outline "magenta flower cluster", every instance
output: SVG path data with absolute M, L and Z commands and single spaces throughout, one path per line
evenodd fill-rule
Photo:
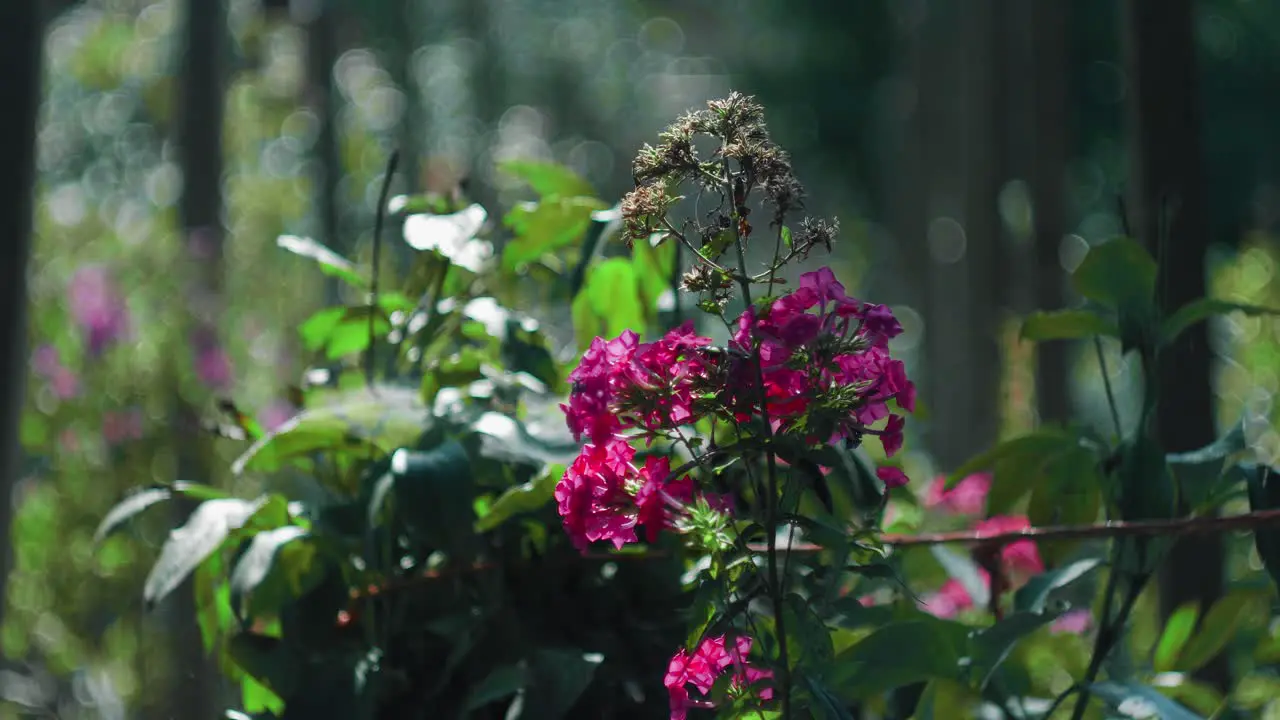
M 746 660 L 754 641 L 749 637 L 739 636 L 730 641 L 724 636 L 704 638 L 692 655 L 682 649 L 671 659 L 664 681 L 670 700 L 671 720 L 686 720 L 689 708 L 713 708 L 711 701 L 706 699 L 716 681 L 727 672 L 731 672 L 730 694 L 752 692 L 762 701 L 770 701 L 774 690 L 763 683 L 773 677 L 772 671 L 752 666 Z M 701 696 L 697 697 L 690 693 L 690 686 Z
M 765 304 L 762 312 L 751 306 L 734 323 L 728 348 L 716 348 L 688 322 L 647 344 L 629 330 L 612 339 L 595 338 L 569 379 L 573 386 L 568 402 L 561 406 L 574 439 L 587 442 L 555 488 L 555 497 L 566 533 L 578 549 L 585 553 L 593 542 L 608 541 L 618 548 L 641 539 L 654 543 L 663 530 L 687 531 L 696 526 L 694 507 L 727 516 L 731 509 L 726 497 L 702 491 L 691 476 L 671 470 L 669 458 L 653 456 L 638 464 L 633 440 L 688 440 L 682 429 L 709 417 L 739 425 L 766 420 L 771 433 L 791 437 L 810 447 L 843 442 L 858 443 L 865 435 L 876 435 L 890 458 L 902 447 L 904 419 L 890 407 L 913 412 L 916 392 L 902 362 L 889 356 L 888 343 L 903 330 L 888 308 L 850 298 L 828 268 L 802 275 L 797 289 Z M 745 663 L 753 640 L 741 636 L 729 643 L 724 636 L 704 639 L 692 655 L 681 649 L 671 660 L 666 679 L 673 720 L 684 718 L 689 708 L 714 706 L 707 696 L 717 678 L 732 670 L 731 691 L 743 692 L 773 675 Z M 902 470 L 886 464 L 876 472 L 889 488 L 907 483 Z M 771 688 L 756 688 L 760 700 L 772 699 Z

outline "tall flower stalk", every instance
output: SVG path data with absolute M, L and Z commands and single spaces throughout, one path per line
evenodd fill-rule
M 612 339 L 595 338 L 570 377 L 572 392 L 563 408 L 569 429 L 586 444 L 555 489 L 565 531 L 582 551 L 603 540 L 619 547 L 641 541 L 658 542 L 664 532 L 675 533 L 691 550 L 711 556 L 710 575 L 728 580 L 726 592 L 741 597 L 751 588 L 762 589 L 773 626 L 769 644 L 752 643 L 762 628 L 751 610 L 724 619 L 728 634 L 692 637 L 688 648 L 676 652 L 666 677 L 673 718 L 683 718 L 690 708 L 762 707 L 776 701 L 783 717 L 791 717 L 794 663 L 788 648 L 788 568 L 779 564 L 778 532 L 795 528 L 801 481 L 824 498 L 824 463 L 803 461 L 796 453 L 825 459 L 830 448 L 856 448 L 867 435 L 878 437 L 888 458 L 901 448 L 904 420 L 890 408 L 913 411 L 915 390 L 901 361 L 891 358 L 887 344 L 902 330 L 889 308 L 851 298 L 828 267 L 800 275 L 797 288 L 781 292 L 780 270 L 820 246 L 830 249 L 839 224 L 806 218 L 792 232 L 787 220 L 803 209 L 804 190 L 793 175 L 787 155 L 770 140 L 759 104 L 736 92 L 678 120 L 662 134 L 658 146 L 644 146 L 632 166 L 637 186 L 622 202 L 625 242 L 678 242 L 693 260 L 681 279 L 681 290 L 698 296 L 698 308 L 725 326 L 731 340 L 722 348 L 699 334 L 692 320 L 647 343 L 630 330 Z M 752 272 L 753 210 L 764 216 L 773 232 L 771 259 Z M 745 551 L 749 532 L 766 539 L 765 572 L 730 559 Z M 875 474 L 890 488 L 908 480 L 900 468 L 885 464 Z M 763 647 L 773 670 L 759 670 L 745 659 L 753 647 Z M 736 288 L 745 309 L 731 320 L 725 310 Z M 695 142 L 706 135 L 717 143 L 709 158 L 701 158 Z M 673 211 L 688 205 L 713 209 L 678 218 Z M 817 470 L 804 479 L 793 471 L 792 461 Z M 684 460 L 673 471 L 671 458 Z

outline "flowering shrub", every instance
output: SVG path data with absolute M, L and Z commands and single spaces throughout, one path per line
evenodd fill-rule
M 791 274 L 793 264 L 834 243 L 839 223 L 802 217 L 804 190 L 765 127 L 761 106 L 737 93 L 679 119 L 634 161 L 635 189 L 614 209 L 589 196 L 585 182 L 558 166 L 524 161 L 505 165 L 539 195 L 503 218 L 513 235 L 497 255 L 486 209 L 438 197 L 398 198 L 379 206 L 405 214 L 405 242 L 421 252 L 404 292 L 379 292 L 350 261 L 305 238 L 282 236 L 280 246 L 313 261 L 366 301 L 320 311 L 299 330 L 314 359 L 290 406 L 263 402 L 261 425 L 227 399 L 220 433 L 249 444 L 232 469 L 266 489 L 253 500 L 189 482 L 149 488 L 128 497 L 102 521 L 101 536 L 163 499 L 198 502 L 188 521 L 168 537 L 143 591 L 152 605 L 192 578 L 206 644 L 242 690 L 242 708 L 260 717 L 757 718 L 1056 717 L 1070 708 L 1073 720 L 1146 704 L 1164 718 L 1216 713 L 1228 700 L 1189 677 L 1234 640 L 1262 642 L 1269 594 L 1238 592 L 1207 608 L 1187 607 L 1155 632 L 1125 634 L 1166 545 L 1144 521 L 1187 522 L 1245 490 L 1256 510 L 1280 507 L 1280 493 L 1267 468 L 1231 462 L 1245 447 L 1241 428 L 1196 453 L 1164 454 L 1149 418 L 1155 401 L 1146 395 L 1137 425 L 1108 439 L 1085 427 L 1042 427 L 998 445 L 920 490 L 900 463 L 917 392 L 891 342 L 903 330 L 887 307 L 853 298 L 827 267 Z M 1028 317 L 1022 334 L 1033 341 L 1111 336 L 1136 353 L 1144 373 L 1182 329 L 1215 313 L 1246 307 L 1205 300 L 1164 318 L 1153 306 L 1155 263 L 1139 246 L 1121 238 L 1091 251 L 1073 277 L 1088 307 Z M 570 307 L 580 355 L 570 370 L 537 320 L 512 309 L 539 285 Z M 89 344 L 118 341 L 128 319 L 107 286 L 90 282 L 83 325 Z M 232 367 L 218 347 L 197 341 L 199 377 L 214 388 L 226 384 Z M 58 394 L 78 391 L 55 352 L 41 351 L 38 369 Z M 1258 556 L 1280 578 L 1280 543 L 1259 531 Z M 953 531 L 911 536 L 883 532 L 889 517 L 895 531 L 937 523 Z M 128 438 L 135 423 L 113 418 L 110 436 Z M 616 224 L 627 250 L 599 245 Z

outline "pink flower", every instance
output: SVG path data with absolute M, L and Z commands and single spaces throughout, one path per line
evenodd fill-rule
M 747 636 L 737 636 L 730 645 L 724 636 L 703 639 L 692 655 L 681 649 L 672 657 L 663 681 L 669 695 L 671 720 L 685 720 L 689 708 L 711 708 L 715 706 L 706 698 L 720 676 L 731 669 L 730 694 L 754 692 L 757 699 L 767 702 L 773 698 L 773 688 L 760 685 L 774 676 L 772 670 L 763 670 L 748 663 L 747 658 L 754 641 Z M 702 696 L 695 699 L 690 692 L 690 684 Z
M 1080 635 L 1088 631 L 1093 626 L 1093 614 L 1088 608 L 1079 608 L 1068 612 L 1058 617 L 1050 626 L 1050 634 L 1071 634 Z
M 992 481 L 992 476 L 988 473 L 980 473 L 964 477 L 950 491 L 945 488 L 946 476 L 939 476 L 931 483 L 922 502 L 926 508 L 937 508 L 960 515 L 976 515 L 983 512 Z
M 566 471 L 554 493 L 565 530 L 577 548 L 585 553 L 593 541 L 610 540 L 619 548 L 627 543 L 636 541 L 634 528 L 638 520 L 634 512 L 626 512 L 634 504 L 625 489 L 627 482 L 635 479 L 638 475 L 630 463 L 635 451 L 625 440 L 616 437 L 603 445 L 587 445 Z
M 91 356 L 97 356 L 110 345 L 124 336 L 128 328 L 128 312 L 124 300 L 119 293 L 111 276 L 106 268 L 96 265 L 80 267 L 72 277 L 69 287 L 69 307 L 73 320 L 85 333 L 88 350 Z
M 1024 577 L 1044 572 L 1044 566 L 1035 543 L 1029 539 L 1023 539 L 1004 545 L 1001 552 L 1002 563 L 1010 573 L 1016 576 Z M 980 534 L 995 535 L 1019 531 L 1031 527 L 1028 517 L 1023 516 L 995 516 L 979 522 L 974 529 Z
M 32 358 L 32 366 L 34 371 L 48 380 L 50 390 L 58 400 L 68 400 L 78 395 L 80 390 L 79 378 L 76 374 L 62 364 L 58 351 L 50 345 L 43 345 L 34 352 Z
M 651 432 L 687 424 L 696 420 L 699 412 L 695 405 L 700 385 L 710 365 L 700 349 L 711 343 L 710 339 L 697 336 L 690 320 L 653 343 L 640 344 L 635 332 L 627 331 L 611 341 L 595 338 L 569 379 L 573 385 L 568 404 L 561 406 L 570 430 L 579 441 L 584 435 L 598 445 L 625 428 L 636 427 Z
M 585 553 L 592 542 L 609 540 L 618 548 L 637 541 L 636 528 L 643 525 L 647 542 L 656 542 L 660 531 L 674 528 L 687 511 L 687 506 L 701 495 L 690 477 L 672 478 L 669 458 L 650 455 L 640 470 L 633 465 L 635 450 L 626 440 L 615 436 L 602 445 L 586 445 L 564 474 L 554 493 L 565 530 L 580 551 Z M 705 495 L 709 507 L 727 513 L 729 509 L 727 501 L 714 495 Z
M 120 412 L 106 412 L 103 417 L 103 432 L 104 440 L 110 445 L 118 445 L 127 441 L 140 438 L 143 433 L 143 416 L 140 410 L 133 409 Z
M 882 480 L 889 489 L 905 486 L 909 481 L 908 477 L 900 468 L 893 466 L 879 466 L 876 471 L 877 477 Z
M 828 267 L 801 276 L 798 289 L 777 299 L 760 315 L 753 306 L 739 316 L 731 348 L 741 353 L 758 348 L 768 413 L 782 433 L 804 428 L 807 441 L 830 442 L 861 437 L 876 421 L 891 418 L 882 438 L 890 455 L 901 446 L 901 420 L 892 420 L 886 403 L 894 398 L 905 412 L 915 409 L 915 387 L 906 376 L 904 364 L 888 356 L 888 339 L 902 332 L 888 307 L 866 304 L 849 297 Z M 756 371 L 748 359 L 736 357 L 728 371 L 730 404 L 738 421 L 746 421 L 757 411 L 758 393 Z
M 902 416 L 891 414 L 885 428 L 880 432 L 880 439 L 884 450 L 887 457 L 891 457 L 903 446 L 903 433 L 905 422 Z
M 923 601 L 923 610 L 937 617 L 944 619 L 952 619 L 962 612 L 972 609 L 974 605 L 973 599 L 960 581 L 954 578 L 949 578 L 938 590 Z M 979 568 L 979 573 L 985 583 L 989 588 L 989 575 Z
M 270 405 L 259 414 L 259 421 L 266 432 L 274 431 L 294 417 L 298 413 L 292 404 L 284 401 L 276 401 Z

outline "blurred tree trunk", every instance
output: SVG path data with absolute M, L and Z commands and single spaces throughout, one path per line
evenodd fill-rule
M 1027 58 L 1030 62 L 1033 92 L 1030 117 L 1032 117 L 1030 187 L 1033 222 L 1035 305 L 1043 310 L 1063 307 L 1066 299 L 1066 274 L 1061 262 L 1059 250 L 1066 232 L 1065 181 L 1068 141 L 1067 109 L 1068 85 L 1068 29 L 1070 21 L 1070 2 L 1027 3 L 1030 16 L 1030 31 L 1021 34 L 1028 39 Z M 1036 392 L 1038 416 L 1041 422 L 1065 423 L 1071 418 L 1069 352 L 1069 343 L 1042 343 L 1036 349 Z
M 927 375 L 924 399 L 930 410 L 928 445 L 941 469 L 950 470 L 995 442 L 998 429 L 998 394 L 1001 361 L 998 340 L 998 298 L 995 255 L 998 224 L 996 211 L 997 165 L 993 118 L 993 9 L 991 4 L 938 3 L 931 5 L 921 33 L 919 101 L 923 212 L 917 215 L 928 225 L 915 228 L 924 258 Z
M 180 236 L 191 262 L 187 298 L 178 326 L 197 361 L 203 353 L 220 352 L 217 335 L 222 265 L 222 135 L 224 96 L 223 56 L 226 45 L 226 13 L 223 0 L 188 0 L 186 4 L 175 140 L 183 177 L 183 190 L 179 205 Z M 170 599 L 168 611 L 170 658 L 179 677 L 172 679 L 162 717 L 199 719 L 221 716 L 214 670 L 205 652 L 196 618 L 197 605 L 189 581 Z M 211 481 L 213 473 L 208 445 L 200 428 L 199 412 L 185 395 L 183 378 L 190 376 L 190 367 L 171 368 L 175 406 L 173 428 L 179 478 Z M 183 520 L 193 507 L 175 503 L 176 520 Z M 192 357 L 185 353 L 174 352 L 174 358 Z
M 1208 227 L 1196 59 L 1193 37 L 1193 0 L 1126 0 L 1125 34 L 1131 144 L 1134 154 L 1131 222 L 1134 232 L 1160 259 L 1158 291 L 1162 308 L 1169 311 L 1205 294 Z M 1215 436 L 1210 351 L 1205 323 L 1193 327 L 1161 356 L 1158 383 L 1160 398 L 1157 417 L 1159 435 L 1166 452 L 1187 452 L 1211 443 Z M 1161 612 L 1165 618 L 1183 602 L 1200 601 L 1203 610 L 1224 592 L 1223 544 L 1219 535 L 1177 541 L 1166 560 L 1160 578 Z M 1197 677 L 1225 692 L 1231 678 L 1225 658 L 1220 656 L 1197 673 Z M 1160 238 L 1162 225 L 1168 232 Z
M 341 234 L 337 193 L 342 174 L 342 168 L 336 131 L 337 109 L 334 90 L 333 72 L 338 53 L 336 33 L 336 9 L 333 3 L 312 0 L 304 10 L 294 14 L 294 21 L 305 29 L 307 41 L 307 82 L 305 102 L 319 118 L 320 126 L 315 148 L 321 173 L 316 200 L 320 224 L 320 241 L 344 254 L 350 252 Z
M 20 470 L 22 453 L 19 429 L 24 402 L 27 371 L 27 266 L 30 258 L 35 177 L 35 139 L 40 100 L 42 25 L 37 2 L 8 2 L 0 12 L 0 66 L 4 66 L 7 80 L 0 91 L 6 110 L 0 118 L 0 157 L 5 158 L 0 170 L 0 356 L 0 622 L 7 597 L 7 581 L 12 561 L 11 543 L 12 497 Z

